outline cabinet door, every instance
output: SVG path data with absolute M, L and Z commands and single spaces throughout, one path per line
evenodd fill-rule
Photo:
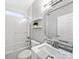
M 58 17 L 58 35 L 59 35 L 58 39 L 65 41 L 72 42 L 73 40 L 73 18 L 72 20 L 73 16 L 72 14 L 73 13 L 69 14 Z

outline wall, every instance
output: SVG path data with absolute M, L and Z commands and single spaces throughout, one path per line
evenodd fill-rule
M 32 6 L 31 6 L 27 9 L 26 13 L 27 11 L 27 17 L 32 17 Z
M 33 18 L 42 17 L 44 15 L 42 13 L 43 9 L 42 11 L 43 0 L 35 0 L 32 4 L 28 9 L 27 11 L 27 15 L 32 17 Z
M 32 5 L 32 17 L 34 18 L 43 16 L 41 14 L 42 11 L 41 8 L 42 7 L 41 4 L 41 0 L 35 0 L 35 1 Z
M 11 52 L 18 51 L 19 50 L 27 47 L 27 43 L 25 42 L 27 38 L 28 33 L 26 32 L 28 32 L 27 28 L 28 30 L 28 26 L 26 22 L 22 22 L 23 20 L 22 19 L 24 18 L 18 17 L 17 17 L 9 15 L 5 15 L 5 46 L 6 54 L 13 53 Z

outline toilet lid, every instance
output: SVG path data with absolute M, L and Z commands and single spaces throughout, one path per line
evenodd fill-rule
M 18 56 L 18 58 L 26 58 L 30 56 L 31 54 L 31 50 L 25 50 L 21 52 L 20 52 Z

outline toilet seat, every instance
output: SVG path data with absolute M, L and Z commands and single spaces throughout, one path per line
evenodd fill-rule
M 27 58 L 31 56 L 31 50 L 25 50 L 21 52 L 20 52 L 18 56 L 18 58 Z
M 35 40 L 31 40 L 31 43 L 32 47 L 33 47 L 40 44 L 40 42 L 38 42 Z

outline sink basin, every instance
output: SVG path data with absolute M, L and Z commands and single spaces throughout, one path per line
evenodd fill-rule
M 47 43 L 42 43 L 44 44 L 41 44 L 32 48 L 32 50 L 34 53 L 35 54 L 33 57 L 34 59 L 48 59 L 48 56 L 51 56 L 50 59 L 72 59 L 71 56 L 72 58 L 72 54 L 63 50 L 59 49 L 57 49 L 53 47 Z M 52 57 L 54 58 L 51 58 Z M 34 57 L 35 56 L 35 58 Z

